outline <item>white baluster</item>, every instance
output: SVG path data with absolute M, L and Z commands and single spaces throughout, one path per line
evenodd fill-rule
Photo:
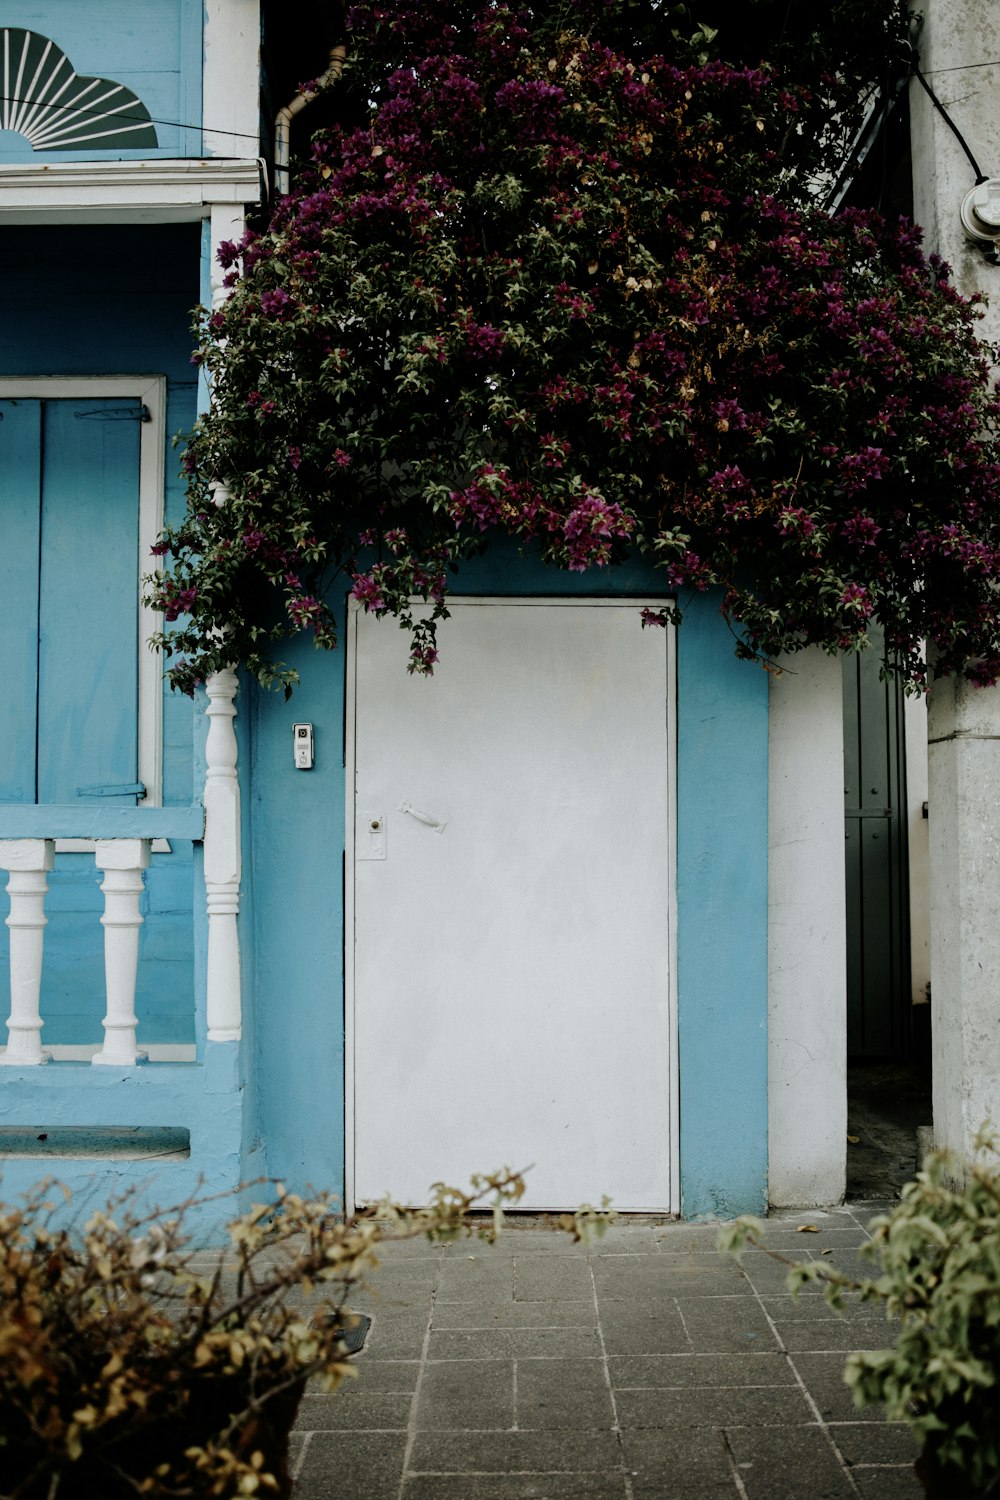
M 11 1000 L 6 1053 L 0 1059 L 0 1063 L 11 1066 L 38 1065 L 49 1061 L 49 1054 L 42 1049 L 40 1035 L 43 1024 L 40 1014 L 40 996 L 44 935 L 47 919 L 44 913 L 44 903 L 47 887 L 46 873 L 54 867 L 54 841 L 40 839 L 0 840 L 0 868 L 9 871 L 10 912 L 6 920 L 10 933 L 10 978 Z
M 241 874 L 240 793 L 236 769 L 237 744 L 233 725 L 237 684 L 235 671 L 225 669 L 210 676 L 207 683 L 209 729 L 206 744 L 204 867 L 208 924 L 207 987 L 207 1035 L 209 1041 L 238 1041 L 241 1036 L 241 993 L 240 958 L 237 925 Z
M 102 1024 L 105 1030 L 104 1044 L 92 1060 L 94 1065 L 133 1066 L 143 1058 L 136 1045 L 135 993 L 138 961 L 139 929 L 143 921 L 139 908 L 143 887 L 143 872 L 150 864 L 150 841 L 143 839 L 119 839 L 96 842 L 95 863 L 105 874 L 101 887 L 105 897 L 105 910 L 101 920 L 105 932 L 106 1014 Z

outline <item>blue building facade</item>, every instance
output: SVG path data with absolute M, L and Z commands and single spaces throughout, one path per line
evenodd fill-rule
M 184 507 L 175 435 L 187 431 L 205 397 L 190 361 L 192 307 L 224 296 L 214 251 L 267 196 L 259 156 L 261 33 L 257 0 L 98 0 L 86 6 L 29 0 L 7 7 L 1 29 L 7 98 L 0 127 L 0 254 L 7 305 L 0 342 L 0 640 L 9 678 L 0 723 L 0 868 L 9 872 L 6 944 L 0 959 L 0 1015 L 10 1016 L 0 1075 L 0 1169 L 7 1198 L 48 1173 L 91 1196 L 128 1184 L 167 1204 L 197 1188 L 223 1194 L 260 1175 L 351 1194 L 357 1080 L 351 1016 L 354 787 L 349 781 L 354 627 L 343 604 L 343 649 L 328 654 L 290 643 L 303 680 L 290 703 L 222 673 L 194 705 L 164 689 L 138 587 L 158 528 Z M 693 1217 L 763 1210 L 768 1194 L 768 676 L 736 660 L 714 596 L 692 598 L 671 647 L 669 726 L 670 835 L 661 852 L 671 899 L 662 914 L 670 968 L 670 1199 L 654 1206 Z M 572 579 L 499 548 L 460 581 L 468 598 L 596 601 L 663 596 L 656 574 L 637 568 Z M 312 725 L 316 763 L 304 774 L 292 761 L 293 724 Z M 232 1206 L 223 1200 L 201 1210 L 205 1236 Z

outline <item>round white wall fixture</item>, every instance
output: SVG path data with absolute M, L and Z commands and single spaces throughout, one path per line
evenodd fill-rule
M 967 235 L 977 243 L 992 245 L 1000 240 L 1000 177 L 991 177 L 975 186 L 963 199 L 960 213 L 963 227 Z

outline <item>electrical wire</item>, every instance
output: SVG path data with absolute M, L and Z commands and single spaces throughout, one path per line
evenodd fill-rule
M 137 129 L 149 124 L 206 134 L 250 141 L 259 144 L 259 137 L 254 134 L 217 129 L 205 123 L 191 123 L 152 117 L 147 114 L 140 116 L 122 112 L 114 116 L 115 121 L 133 126 Z M 74 113 L 82 117 L 90 116 L 97 120 L 106 118 L 106 111 L 81 107 L 74 107 Z M 28 98 L 0 95 L 0 103 L 17 105 L 38 103 Z
M 945 68 L 927 70 L 926 76 L 937 76 L 949 73 L 968 71 L 987 67 L 1000 66 L 1000 58 L 997 59 Z
M 958 141 L 975 173 L 977 186 L 989 180 L 988 175 L 983 173 L 964 137 L 930 86 L 913 57 L 911 61 L 911 70 L 931 100 L 934 106 Z

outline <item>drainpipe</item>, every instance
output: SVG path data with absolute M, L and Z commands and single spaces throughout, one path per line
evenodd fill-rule
M 275 187 L 277 197 L 287 195 L 289 188 L 290 128 L 292 119 L 309 105 L 322 90 L 332 84 L 340 77 L 347 53 L 344 44 L 339 44 L 331 49 L 327 70 L 320 77 L 314 90 L 299 93 L 276 114 L 274 138 Z

